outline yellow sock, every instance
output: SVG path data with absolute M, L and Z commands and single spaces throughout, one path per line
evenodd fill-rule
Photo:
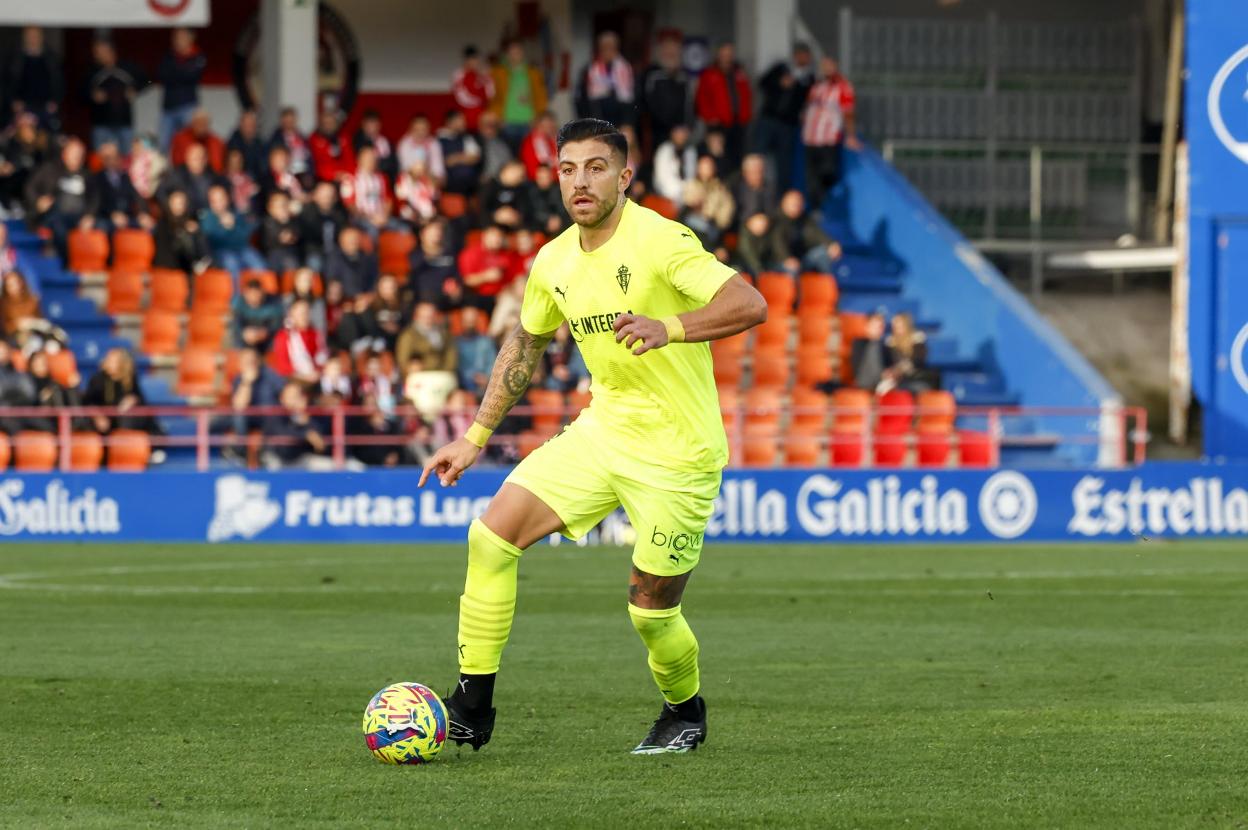
M 516 603 L 518 560 L 523 551 L 495 534 L 478 519 L 471 523 L 468 535 L 469 550 L 467 574 L 464 591 L 461 597 L 458 636 L 460 671 L 465 674 L 492 674 L 498 671 L 502 651 L 509 637 Z
M 633 623 L 649 653 L 649 665 L 656 683 L 665 699 L 672 704 L 678 704 L 693 698 L 699 691 L 700 680 L 698 662 L 699 649 L 697 641 L 681 612 L 680 606 L 668 609 L 643 609 L 629 603 L 629 613 Z

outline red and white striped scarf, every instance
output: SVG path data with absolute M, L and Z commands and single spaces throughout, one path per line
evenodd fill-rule
M 587 76 L 586 93 L 591 100 L 613 97 L 622 102 L 632 102 L 634 94 L 633 71 L 628 62 L 621 57 L 616 57 L 609 66 L 600 60 L 596 60 L 590 65 Z

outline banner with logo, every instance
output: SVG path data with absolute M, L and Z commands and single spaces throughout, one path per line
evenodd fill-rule
M 1189 339 L 1193 390 L 1203 406 L 1205 451 L 1210 458 L 1248 459 L 1248 15 L 1243 0 L 1187 0 L 1187 86 L 1185 98 L 1185 134 L 1189 147 Z
M 138 27 L 149 26 L 207 26 L 210 22 L 210 0 L 55 0 L 55 2 L 0 3 L 0 25 L 16 25 Z
M 722 542 L 903 542 L 1127 540 L 1133 538 L 1248 536 L 1248 465 L 1157 464 L 1127 470 L 955 471 L 896 470 L 728 470 L 705 538 Z M 462 541 L 471 520 L 482 513 L 506 474 L 505 470 L 470 471 L 456 488 L 443 489 L 435 483 L 419 491 L 417 471 L 380 471 L 356 474 L 272 473 L 45 474 L 0 476 L 0 538 L 7 540 L 78 540 L 376 542 Z M 629 526 L 621 511 L 602 523 L 591 540 L 627 545 L 637 534 L 660 534 L 679 545 L 678 529 Z

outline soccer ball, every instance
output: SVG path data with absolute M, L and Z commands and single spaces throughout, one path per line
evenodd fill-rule
M 432 690 L 422 684 L 405 682 L 390 685 L 377 693 L 367 705 L 363 719 L 363 730 L 367 746 L 376 758 L 389 764 L 421 764 L 431 761 L 443 747 L 448 733 L 448 716 L 444 703 Z

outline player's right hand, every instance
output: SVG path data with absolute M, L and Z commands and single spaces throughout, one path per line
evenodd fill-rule
M 431 458 L 425 463 L 418 487 L 424 486 L 431 472 L 435 474 L 444 487 L 454 486 L 464 471 L 474 463 L 481 449 L 462 437 L 437 450 Z

